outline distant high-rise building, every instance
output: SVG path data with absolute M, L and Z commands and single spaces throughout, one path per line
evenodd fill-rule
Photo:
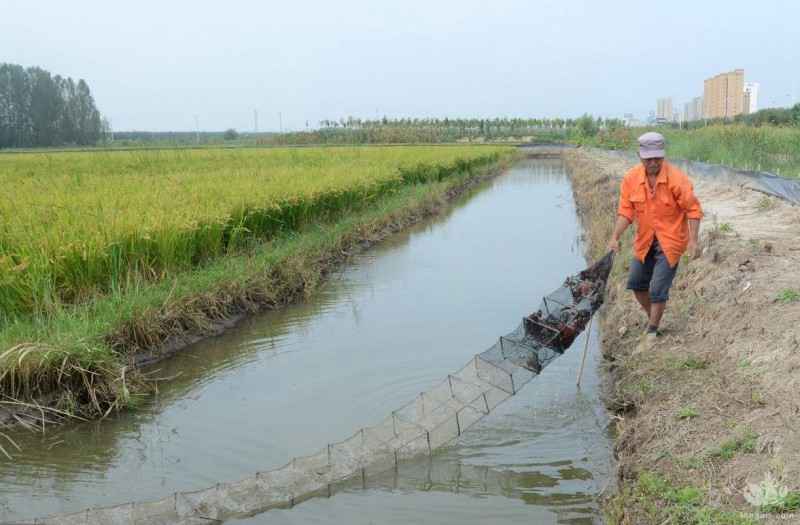
M 626 127 L 630 127 L 632 122 L 635 120 L 634 114 L 632 113 L 624 113 L 623 118 L 623 122 Z
M 690 121 L 695 121 L 703 119 L 704 116 L 703 109 L 704 100 L 702 96 L 693 98 L 691 103 L 692 107 L 690 113 Z
M 746 82 L 744 85 L 744 101 L 743 105 L 745 113 L 754 113 L 758 111 L 758 99 L 759 83 L 755 82 Z
M 744 112 L 744 69 L 738 69 L 733 71 L 719 74 L 704 81 L 703 108 L 703 118 L 732 118 Z
M 703 119 L 703 97 L 694 97 L 683 105 L 683 120 L 686 122 L 691 122 Z
M 660 120 L 673 121 L 673 110 L 672 101 L 671 97 L 665 97 L 657 100 L 657 106 L 656 119 Z

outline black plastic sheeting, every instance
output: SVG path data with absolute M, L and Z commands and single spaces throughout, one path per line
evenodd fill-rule
M 785 200 L 795 205 L 800 205 L 800 181 L 786 178 L 767 172 L 734 169 L 725 166 L 695 161 L 674 160 L 673 163 L 685 171 L 691 176 L 726 178 L 744 183 L 745 187 Z
M 768 172 L 738 169 L 717 164 L 681 159 L 668 158 L 669 161 L 687 173 L 690 177 L 705 178 L 713 178 L 722 182 L 743 187 L 782 199 L 794 205 L 800 206 L 800 179 L 791 179 Z M 575 146 L 567 144 L 537 144 L 520 146 L 532 155 L 559 155 L 564 149 L 575 149 Z M 638 156 L 635 152 L 616 150 L 609 150 L 594 148 L 586 148 L 600 152 L 615 155 L 630 161 L 632 165 L 639 162 Z
M 724 182 L 743 187 L 782 199 L 794 205 L 800 206 L 800 180 L 787 178 L 767 172 L 737 169 L 721 165 L 689 160 L 668 158 L 669 162 L 686 172 L 690 177 L 699 178 L 711 178 Z M 613 151 L 612 153 L 631 161 L 632 164 L 639 162 L 638 156 L 634 152 L 622 151 Z M 599 150 L 605 152 L 609 150 Z

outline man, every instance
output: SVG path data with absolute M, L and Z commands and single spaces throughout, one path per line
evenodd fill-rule
M 694 193 L 692 185 L 686 174 L 665 160 L 665 141 L 661 133 L 649 132 L 638 138 L 641 163 L 627 172 L 621 184 L 617 221 L 608 247 L 615 252 L 619 250 L 619 238 L 633 221 L 638 224 L 633 248 L 634 254 L 627 285 L 648 317 L 648 327 L 638 347 L 637 352 L 651 348 L 656 343 L 661 319 L 669 296 L 669 292 L 681 255 L 686 252 L 690 258 L 696 257 L 699 226 L 703 213 L 699 202 Z

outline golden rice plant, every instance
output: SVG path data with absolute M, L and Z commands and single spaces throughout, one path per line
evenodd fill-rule
M 508 148 L 472 146 L 446 147 L 361 147 L 270 149 L 228 149 L 45 153 L 0 155 L 0 179 L 6 198 L 0 200 L 0 324 L 18 316 L 45 315 L 58 309 L 111 291 L 122 292 L 139 282 L 159 280 L 175 272 L 192 268 L 211 258 L 239 251 L 252 242 L 296 230 L 316 221 L 327 220 L 368 204 L 406 184 L 429 183 L 494 161 Z

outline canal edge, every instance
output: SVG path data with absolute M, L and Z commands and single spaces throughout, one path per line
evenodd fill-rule
M 625 286 L 632 232 L 627 236 L 607 289 L 607 304 L 601 315 L 604 388 L 603 398 L 617 425 L 613 458 L 617 460 L 615 489 L 602 496 L 601 504 L 608 523 L 661 523 L 679 516 L 691 520 L 708 519 L 710 523 L 750 524 L 778 518 L 800 494 L 797 484 L 800 461 L 796 431 L 783 415 L 800 413 L 800 406 L 787 385 L 795 384 L 789 363 L 799 363 L 800 335 L 791 317 L 799 318 L 800 302 L 787 299 L 785 284 L 800 277 L 800 242 L 787 236 L 775 241 L 775 226 L 789 226 L 800 218 L 797 208 L 743 187 L 694 177 L 701 203 L 710 210 L 733 210 L 723 226 L 710 216 L 704 221 L 700 244 L 704 254 L 694 261 L 682 261 L 668 309 L 667 334 L 650 356 L 631 356 L 645 323 Z M 631 163 L 602 151 L 579 148 L 562 152 L 587 240 L 587 255 L 594 260 L 605 251 L 615 217 L 620 179 Z M 752 488 L 769 481 L 788 494 L 784 507 L 765 512 L 752 502 Z M 767 214 L 757 221 L 737 207 L 752 208 L 755 214 Z M 780 366 L 754 365 L 768 359 L 781 362 Z

